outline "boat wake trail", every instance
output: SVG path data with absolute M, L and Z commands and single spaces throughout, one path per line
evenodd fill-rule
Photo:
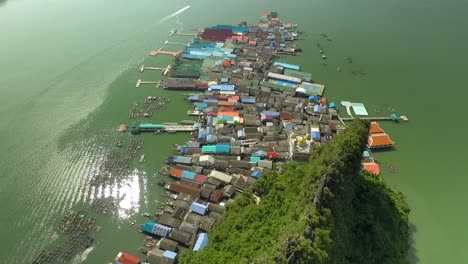
M 170 19 L 180 14 L 185 11 L 191 7 L 192 6 L 188 5 L 187 6 L 163 18 L 159 23 L 160 24 L 161 24 Z

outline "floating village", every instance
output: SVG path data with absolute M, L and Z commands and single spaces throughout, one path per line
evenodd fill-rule
M 318 145 L 331 143 L 334 137 L 346 128 L 346 122 L 358 118 L 371 121 L 368 148 L 363 154 L 363 170 L 379 175 L 382 169 L 371 154 L 373 149 L 391 148 L 394 143 L 377 122 L 391 121 L 396 122 L 409 120 L 404 116 L 398 115 L 390 105 L 386 104 L 375 110 L 380 116 L 370 117 L 364 104 L 346 101 L 338 102 L 330 100 L 324 96 L 325 85 L 314 81 L 312 74 L 301 70 L 301 66 L 283 62 L 286 56 L 301 56 L 302 49 L 295 41 L 306 35 L 297 25 L 281 21 L 276 11 L 262 14 L 257 24 L 217 25 L 182 33 L 175 29 L 169 31 L 169 36 L 185 36 L 191 39 L 186 43 L 166 41 L 165 44 L 184 48 L 179 51 L 169 51 L 159 48 L 149 53 L 150 56 L 171 56 L 175 59 L 170 65 L 161 67 L 140 65 L 139 71 L 153 70 L 161 72 L 164 78 L 158 81 L 137 79 L 136 88 L 166 89 L 181 93 L 186 99 L 189 107 L 187 120 L 157 124 L 143 121 L 127 125 L 121 124 L 117 131 L 134 135 L 126 155 L 102 165 L 101 171 L 107 172 L 95 177 L 92 184 L 98 184 L 108 181 L 111 175 L 124 176 L 137 152 L 144 145 L 138 134 L 188 133 L 192 139 L 174 146 L 174 155 L 167 156 L 156 185 L 166 190 L 167 200 L 154 205 L 156 211 L 143 214 L 150 219 L 145 223 L 133 223 L 132 228 L 141 233 L 144 246 L 138 249 L 142 256 L 136 256 L 126 252 L 119 252 L 113 262 L 117 264 L 160 263 L 177 263 L 179 250 L 201 251 L 210 243 L 209 230 L 222 219 L 227 204 L 238 194 L 250 188 L 255 181 L 271 170 L 281 172 L 282 164 L 293 161 L 307 162 Z M 99 228 L 92 219 L 87 219 L 83 212 L 69 212 L 58 226 L 61 232 L 69 235 L 69 248 L 64 255 L 61 248 L 42 252 L 32 263 L 52 263 L 60 254 L 65 262 L 79 249 L 86 249 L 93 240 L 87 235 Z M 155 111 L 165 109 L 170 100 L 159 96 L 150 96 L 143 102 L 134 102 L 130 110 L 129 117 L 144 120 L 152 117 Z M 93 202 L 90 208 L 99 213 L 111 213 L 117 202 L 104 197 Z M 328 59 L 321 45 L 317 44 L 323 65 Z M 384 171 L 391 173 L 397 171 L 393 165 L 387 165 Z M 333 41 L 325 34 L 320 34 L 323 41 Z M 354 70 L 352 75 L 365 75 L 362 70 Z M 344 58 L 346 63 L 353 64 L 352 58 Z M 144 155 L 140 155 L 139 162 L 145 162 Z M 117 147 L 122 147 L 123 142 L 117 142 Z M 339 109 L 343 110 L 343 116 L 339 116 Z

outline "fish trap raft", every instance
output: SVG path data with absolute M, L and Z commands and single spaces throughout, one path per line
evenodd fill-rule
M 103 214 L 109 214 L 116 208 L 116 204 L 115 200 L 111 197 L 106 197 L 108 198 L 100 198 L 93 201 L 90 206 L 90 209 L 96 212 Z
M 163 110 L 165 109 L 168 102 L 170 102 L 170 99 L 158 96 L 148 96 L 150 97 L 146 98 L 144 102 L 140 104 L 136 102 L 133 103 L 133 107 L 131 108 L 129 116 L 130 118 L 147 117 L 151 117 L 156 110 Z
M 129 171 L 131 160 L 135 157 L 136 153 L 141 147 L 143 143 L 143 139 L 133 139 L 128 146 L 125 153 L 119 152 L 117 151 L 111 152 L 105 156 L 105 160 L 100 166 L 98 170 L 99 173 L 93 176 L 89 183 L 92 185 L 99 185 L 107 183 L 114 179 L 121 179 L 127 176 Z

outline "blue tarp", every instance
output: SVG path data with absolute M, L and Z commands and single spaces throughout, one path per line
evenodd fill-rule
M 241 98 L 241 103 L 250 104 L 254 104 L 256 102 L 256 98 Z
M 192 212 L 196 213 L 200 215 L 205 215 L 208 207 L 206 205 L 194 202 L 193 202 L 191 206 L 191 208 Z
M 338 110 L 338 105 L 334 102 L 330 102 L 329 104 L 329 108 L 333 109 Z
M 316 113 L 320 113 L 321 112 L 320 105 L 314 105 L 313 112 Z
M 312 136 L 313 139 L 320 139 L 321 137 L 320 132 L 316 131 L 313 131 L 311 136 Z
M 315 95 L 311 95 L 310 97 L 309 95 L 309 101 L 319 102 L 320 98 L 319 100 L 319 96 Z
M 200 233 L 200 234 L 197 240 L 193 249 L 193 251 L 199 251 L 204 249 L 209 242 L 208 234 L 206 233 Z
M 171 259 L 175 259 L 177 255 L 177 253 L 167 250 L 163 253 L 163 257 L 165 257 Z
M 181 147 L 180 151 L 178 151 L 182 154 L 186 153 L 187 149 L 186 147 Z
M 262 173 L 261 171 L 253 171 L 251 175 L 253 177 L 257 179 L 259 179 L 261 177 Z
M 230 79 L 226 77 L 222 77 L 220 80 L 221 83 L 227 83 L 229 80 Z

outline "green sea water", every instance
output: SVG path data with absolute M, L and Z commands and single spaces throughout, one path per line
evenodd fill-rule
M 185 119 L 186 106 L 180 93 L 163 91 L 148 85 L 135 89 L 136 79 L 157 80 L 162 76 L 156 71 L 137 72 L 139 65 L 164 66 L 170 62 L 170 57 L 149 58 L 146 53 L 160 46 L 173 51 L 181 47 L 163 45 L 172 26 L 186 32 L 193 27 L 255 21 L 263 11 L 278 11 L 283 20 L 299 24 L 308 35 L 298 43 L 304 50 L 303 56 L 286 59 L 301 66 L 304 71 L 312 72 L 315 80 L 326 85 L 325 96 L 336 101 L 347 100 L 364 103 L 371 114 L 380 104 L 389 104 L 401 114 L 407 115 L 411 121 L 402 124 L 382 123 L 383 127 L 396 143 L 395 151 L 376 153 L 377 158 L 384 164 L 392 164 L 398 169 L 396 174 L 384 173 L 382 177 L 395 189 L 405 193 L 412 209 L 412 259 L 414 263 L 465 263 L 468 259 L 468 232 L 464 225 L 468 220 L 466 164 L 463 160 L 466 144 L 463 137 L 468 131 L 463 119 L 467 112 L 465 102 L 468 79 L 466 72 L 468 37 L 466 14 L 468 2 L 461 0 L 391 1 L 377 2 L 368 0 L 292 1 L 239 1 L 225 2 L 210 0 L 168 2 L 153 0 L 126 1 L 117 1 L 0 0 L 0 209 L 0 256 L 3 263 L 29 263 L 43 249 L 61 243 L 63 237 L 55 228 L 67 210 L 86 210 L 95 198 L 111 196 L 119 199 L 118 207 L 112 215 L 90 214 L 103 229 L 97 233 L 92 247 L 73 258 L 73 263 L 107 263 L 121 250 L 138 255 L 137 249 L 143 245 L 143 236 L 131 229 L 130 222 L 142 223 L 146 219 L 140 214 L 157 209 L 156 201 L 164 200 L 164 193 L 155 183 L 157 171 L 175 143 L 183 143 L 189 135 L 141 135 L 144 142 L 131 166 L 132 171 L 126 180 L 95 188 L 88 184 L 110 152 L 116 151 L 115 141 L 123 141 L 126 145 L 134 137 L 115 132 L 120 124 L 131 124 L 128 114 L 132 104 L 154 94 L 172 99 L 167 110 L 156 112 L 150 122 L 173 122 Z M 189 4 L 191 8 L 178 16 L 160 24 L 161 19 Z M 321 44 L 328 57 L 326 66 L 321 64 L 316 42 Z M 352 72 L 359 68 L 367 75 L 355 76 Z M 327 42 L 319 33 L 326 33 L 333 41 Z M 145 163 L 137 163 L 140 154 L 145 154 Z M 351 65 L 345 60 L 349 55 L 354 60 Z M 177 42 L 188 38 L 176 37 Z

